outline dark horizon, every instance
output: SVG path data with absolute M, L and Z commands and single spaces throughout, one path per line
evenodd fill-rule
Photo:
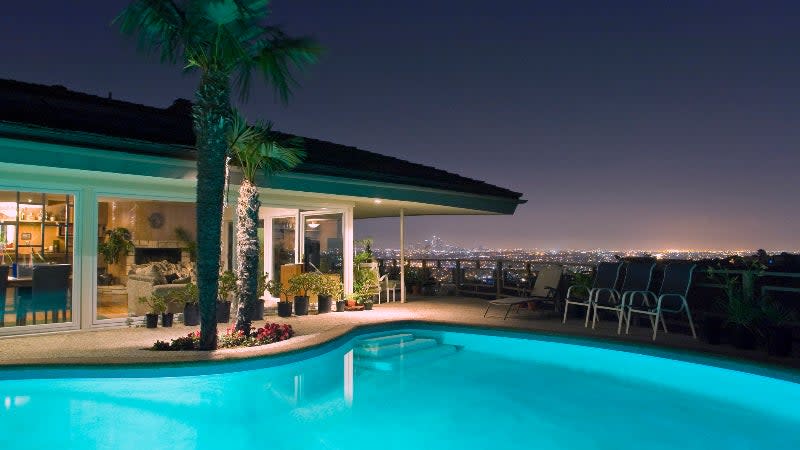
M 673 248 L 799 250 L 796 228 L 800 215 L 795 196 L 799 190 L 800 94 L 800 20 L 800 4 L 785 2 L 729 2 L 719 7 L 701 2 L 674 3 L 660 7 L 633 2 L 556 4 L 516 1 L 405 2 L 394 4 L 352 1 L 271 1 L 275 23 L 284 24 L 291 34 L 313 34 L 327 50 L 322 62 L 300 77 L 302 84 L 286 108 L 279 106 L 269 89 L 255 82 L 249 102 L 242 107 L 247 118 L 272 120 L 283 131 L 331 141 L 434 166 L 524 193 L 527 202 L 511 217 L 409 217 L 407 240 L 413 243 L 436 234 L 465 247 L 668 249 Z M 137 52 L 133 40 L 124 38 L 110 22 L 128 1 L 112 0 L 70 4 L 52 1 L 9 4 L 0 20 L 0 56 L 5 62 L 0 78 L 66 86 L 71 89 L 161 107 L 180 97 L 192 99 L 197 77 Z M 373 236 L 380 248 L 398 245 L 397 218 L 356 222 L 356 237 Z

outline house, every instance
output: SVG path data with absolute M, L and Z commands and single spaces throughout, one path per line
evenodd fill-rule
M 193 275 L 190 250 L 195 228 L 196 154 L 190 114 L 191 102 L 179 99 L 167 108 L 157 108 L 70 91 L 62 86 L 47 86 L 0 79 L 0 251 L 9 270 L 4 307 L 0 313 L 0 335 L 123 325 L 129 317 L 142 314 L 137 298 L 187 283 Z M 347 291 L 352 290 L 353 220 L 361 218 L 456 214 L 512 214 L 522 201 L 519 193 L 430 167 L 347 146 L 305 138 L 307 158 L 296 170 L 260 180 L 264 271 L 275 277 L 285 263 L 302 263 L 328 273 L 341 274 Z M 233 207 L 227 207 L 223 220 L 223 265 L 230 267 L 234 252 Z M 98 244 L 128 229 L 134 247 L 130 252 L 108 250 L 105 256 L 98 255 Z M 235 203 L 237 172 L 232 166 L 230 200 Z M 54 292 L 67 292 L 68 301 L 44 301 Z M 53 275 L 56 266 L 67 266 L 66 275 Z

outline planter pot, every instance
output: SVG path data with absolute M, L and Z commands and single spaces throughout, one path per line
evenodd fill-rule
M 149 328 L 155 328 L 157 327 L 158 319 L 158 314 L 146 314 L 145 317 L 146 327 Z
M 191 304 L 187 303 L 184 307 L 183 318 L 183 323 L 188 326 L 194 326 L 199 325 L 199 305 L 195 303 Z
M 230 314 L 231 304 L 230 300 L 225 302 L 217 302 L 216 307 L 216 319 L 217 323 L 227 323 L 230 319 Z
M 771 326 L 766 329 L 767 347 L 767 351 L 769 355 L 784 357 L 786 357 L 790 355 L 792 351 L 792 332 L 791 328 L 783 326 Z
M 756 349 L 756 336 L 750 328 L 737 324 L 732 324 L 730 330 L 731 343 L 738 349 Z
M 704 320 L 702 328 L 706 341 L 710 344 L 715 345 L 719 345 L 721 342 L 724 321 L 722 318 L 714 316 L 707 316 Z
M 330 313 L 331 310 L 332 300 L 330 296 L 320 295 L 318 297 L 318 314 Z
M 174 315 L 174 313 L 168 312 L 164 313 L 162 313 L 161 318 L 162 327 L 172 327 L 173 323 Z
M 250 320 L 263 320 L 264 316 L 264 304 L 263 300 L 259 299 L 256 304 L 252 314 L 251 315 Z
M 373 303 L 371 302 L 366 302 L 364 303 L 363 303 L 365 311 L 366 310 L 372 310 L 373 308 Z
M 309 305 L 309 298 L 306 296 L 294 296 L 294 309 L 295 315 L 308 315 Z
M 277 304 L 278 315 L 281 317 L 291 317 L 292 313 L 292 306 L 293 306 L 292 302 L 279 301 Z
M 344 312 L 345 308 L 345 301 L 343 300 L 340 300 L 336 301 L 336 311 L 339 312 Z

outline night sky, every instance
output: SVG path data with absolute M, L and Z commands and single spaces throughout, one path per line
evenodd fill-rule
M 293 34 L 312 34 L 327 50 L 322 61 L 301 77 L 303 84 L 286 107 L 278 105 L 268 88 L 258 85 L 242 109 L 250 119 L 272 119 L 280 130 L 354 146 L 434 166 L 519 191 L 529 200 L 514 216 L 408 218 L 408 240 L 417 241 L 434 234 L 464 246 L 552 248 L 741 248 L 800 249 L 797 230 L 800 219 L 800 2 L 672 1 L 603 2 L 428 0 L 385 1 L 274 0 L 274 20 Z M 39 83 L 64 85 L 71 89 L 157 106 L 168 106 L 175 97 L 192 98 L 197 79 L 136 52 L 134 42 L 121 36 L 111 21 L 127 2 L 123 0 L 82 1 L 40 0 L 5 3 L 0 21 L 0 77 Z M 356 237 L 374 236 L 378 247 L 397 245 L 397 218 L 356 222 Z

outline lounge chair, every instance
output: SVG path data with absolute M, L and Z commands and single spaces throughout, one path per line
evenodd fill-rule
M 589 317 L 592 310 L 592 305 L 595 300 L 601 296 L 610 296 L 612 291 L 616 288 L 618 278 L 622 263 L 618 262 L 606 262 L 598 264 L 592 286 L 589 291 L 586 299 L 573 298 L 573 290 L 577 290 L 580 286 L 571 286 L 568 290 L 565 300 L 564 313 L 562 323 L 566 323 L 568 308 L 570 304 L 587 308 L 585 323 L 585 327 L 588 327 Z
M 531 291 L 530 296 L 514 297 L 507 297 L 489 301 L 484 316 L 486 316 L 491 306 L 495 305 L 508 307 L 503 320 L 507 318 L 512 308 L 516 307 L 517 312 L 521 304 L 552 301 L 557 307 L 556 295 L 563 271 L 563 267 L 558 265 L 549 265 L 541 269 L 538 273 Z
M 631 302 L 627 305 L 626 334 L 629 333 L 631 313 L 649 315 L 653 327 L 653 333 L 652 340 L 656 339 L 659 322 L 663 325 L 664 331 L 668 332 L 663 316 L 663 312 L 676 313 L 686 312 L 693 337 L 697 338 L 688 304 L 686 299 L 696 264 L 688 263 L 671 263 L 665 268 L 663 282 L 658 295 L 650 290 L 640 291 L 634 294 L 641 294 L 641 297 L 631 294 L 630 298 Z M 636 302 L 636 298 L 641 298 L 641 302 Z
M 598 309 L 610 310 L 616 312 L 618 317 L 618 325 L 617 334 L 620 334 L 623 320 L 626 317 L 625 306 L 631 303 L 631 297 L 638 295 L 644 295 L 643 292 L 649 289 L 653 271 L 655 267 L 655 262 L 630 262 L 626 264 L 625 275 L 622 286 L 619 291 L 614 289 L 608 290 L 608 295 L 596 295 L 595 300 L 592 305 L 593 311 L 592 329 L 594 330 L 599 319 L 598 313 Z

